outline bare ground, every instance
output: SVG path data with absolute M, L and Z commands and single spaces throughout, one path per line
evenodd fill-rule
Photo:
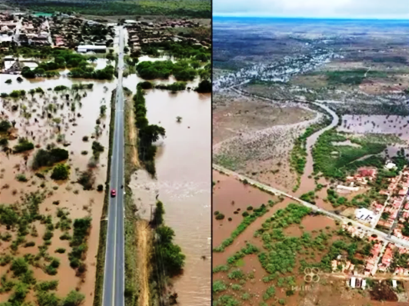
M 149 257 L 151 246 L 151 231 L 148 222 L 143 219 L 136 221 L 136 226 L 137 238 L 136 240 L 138 251 L 137 268 L 140 288 L 138 306 L 150 306 L 149 293 L 149 277 L 150 269 L 149 264 L 150 260 Z
M 296 174 L 291 171 L 289 160 L 290 153 L 295 139 L 301 135 L 308 126 L 320 118 L 316 113 L 298 106 L 268 103 L 251 98 L 231 94 L 221 96 L 215 99 L 213 117 L 214 140 L 213 151 L 215 162 L 264 183 L 275 186 L 279 186 L 287 190 L 291 190 L 296 182 Z

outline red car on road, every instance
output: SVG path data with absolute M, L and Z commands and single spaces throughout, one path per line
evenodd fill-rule
M 111 197 L 115 197 L 116 195 L 116 190 L 115 189 L 111 189 Z

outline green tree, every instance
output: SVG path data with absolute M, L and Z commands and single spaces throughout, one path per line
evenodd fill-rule
M 15 259 L 14 259 L 11 266 L 11 270 L 13 271 L 15 276 L 19 276 L 27 272 L 28 270 L 28 264 L 24 258 L 19 257 Z
M 70 173 L 69 168 L 70 167 L 64 164 L 59 164 L 53 168 L 53 172 L 52 173 L 51 178 L 55 180 L 64 180 L 68 179 Z
M 0 120 L 0 132 L 7 132 L 10 127 L 11 129 L 11 125 L 10 122 L 6 120 L 2 120 L 1 122 Z
M 85 298 L 85 296 L 79 292 L 78 292 L 74 290 L 73 289 L 63 301 L 62 304 L 62 306 L 78 306 L 82 304 Z

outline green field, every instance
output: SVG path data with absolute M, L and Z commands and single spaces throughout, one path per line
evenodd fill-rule
M 208 0 L 169 0 L 165 1 L 153 0 L 145 0 L 141 1 L 131 0 L 125 0 L 121 1 L 113 0 L 65 0 L 61 1 L 51 0 L 5 0 L 9 5 L 14 7 L 17 6 L 46 13 L 61 12 L 68 13 L 75 12 L 81 14 L 107 16 L 120 15 L 155 15 L 182 16 L 200 18 L 211 18 L 211 2 Z

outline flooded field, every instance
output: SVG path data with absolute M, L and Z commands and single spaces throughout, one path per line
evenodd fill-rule
M 160 90 L 151 90 L 145 95 L 148 119 L 151 124 L 159 124 L 166 129 L 166 138 L 158 142 L 158 150 L 156 160 L 157 180 L 152 180 L 145 171 L 138 170 L 133 176 L 130 184 L 135 196 L 136 204 L 142 217 L 149 219 L 151 206 L 156 202 L 155 195 L 164 203 L 166 224 L 175 230 L 175 243 L 181 246 L 183 252 L 186 256 L 184 272 L 174 283 L 180 305 L 208 305 L 210 301 L 210 254 L 211 250 L 210 241 L 210 208 L 211 198 L 210 190 L 211 162 L 209 151 L 211 144 L 211 114 L 210 95 L 202 95 L 192 91 L 185 91 L 175 94 Z M 179 124 L 175 118 L 179 116 L 183 118 Z M 188 86 L 195 87 L 190 82 Z
M 102 211 L 104 193 L 94 190 L 84 191 L 82 186 L 76 183 L 81 173 L 91 167 L 95 177 L 95 185 L 104 184 L 106 179 L 108 146 L 108 132 L 110 113 L 109 105 L 112 91 L 116 84 L 112 82 L 95 82 L 91 80 L 73 80 L 63 77 L 53 79 L 17 82 L 17 76 L 9 75 L 0 75 L 1 92 L 9 93 L 13 90 L 23 90 L 27 92 L 25 98 L 14 99 L 12 98 L 0 99 L 1 120 L 15 121 L 15 128 L 12 133 L 14 140 L 9 140 L 9 148 L 15 147 L 19 137 L 25 137 L 37 147 L 33 150 L 7 156 L 4 152 L 0 152 L 0 166 L 1 170 L 0 183 L 0 192 L 1 204 L 9 205 L 18 202 L 23 194 L 36 191 L 44 192 L 46 196 L 39 208 L 40 214 L 52 215 L 54 225 L 58 220 L 56 216 L 57 209 L 64 209 L 72 220 L 88 216 L 92 217 L 91 229 L 87 238 L 88 247 L 84 261 L 86 268 L 85 276 L 77 277 L 76 272 L 70 265 L 68 254 L 71 250 L 68 241 L 58 238 L 64 233 L 59 229 L 55 229 L 48 251 L 50 255 L 61 260 L 55 276 L 48 275 L 39 267 L 32 267 L 36 280 L 60 280 L 57 295 L 63 297 L 76 288 L 85 295 L 85 305 L 92 305 L 95 282 L 95 268 L 99 237 L 100 219 Z M 66 163 L 71 167 L 69 179 L 65 181 L 53 181 L 49 177 L 50 172 L 43 172 L 46 180 L 35 176 L 31 168 L 34 155 L 39 148 L 44 149 L 52 143 L 69 151 L 69 159 Z M 43 245 L 43 236 L 46 230 L 46 225 L 36 221 L 34 225 L 38 233 L 36 237 L 26 237 L 27 241 L 33 241 L 36 247 L 26 248 L 22 245 L 18 248 L 16 256 L 38 253 L 37 246 Z M 61 85 L 70 86 L 82 82 L 94 84 L 93 89 L 85 89 L 76 91 L 66 90 L 58 92 L 46 89 Z M 105 147 L 96 163 L 90 163 L 92 152 L 91 144 L 95 140 Z M 42 86 L 44 94 L 38 93 L 31 95 L 28 91 Z M 27 182 L 17 180 L 15 175 L 25 175 Z M 5 242 L 1 247 L 2 252 L 11 252 Z M 0 294 L 0 302 L 7 301 L 8 294 Z M 6 265 L 0 268 L 0 274 L 9 273 Z M 103 117 L 100 113 L 100 108 L 104 104 L 107 108 Z M 54 252 L 59 248 L 65 248 L 67 252 L 60 254 Z M 29 293 L 26 300 L 34 301 L 34 294 Z M 4 83 L 7 79 L 13 80 L 9 86 Z M 13 111 L 12 107 L 18 105 L 18 109 Z M 87 141 L 83 140 L 84 135 L 88 137 Z M 96 125 L 99 131 L 96 136 Z M 100 124 L 96 123 L 99 118 Z
M 359 133 L 363 134 L 368 133 L 390 134 L 394 134 L 398 136 L 404 140 L 409 141 L 409 117 L 398 116 L 390 115 L 392 116 L 374 115 L 369 116 L 367 115 L 342 115 L 342 125 L 337 129 L 341 131 Z

